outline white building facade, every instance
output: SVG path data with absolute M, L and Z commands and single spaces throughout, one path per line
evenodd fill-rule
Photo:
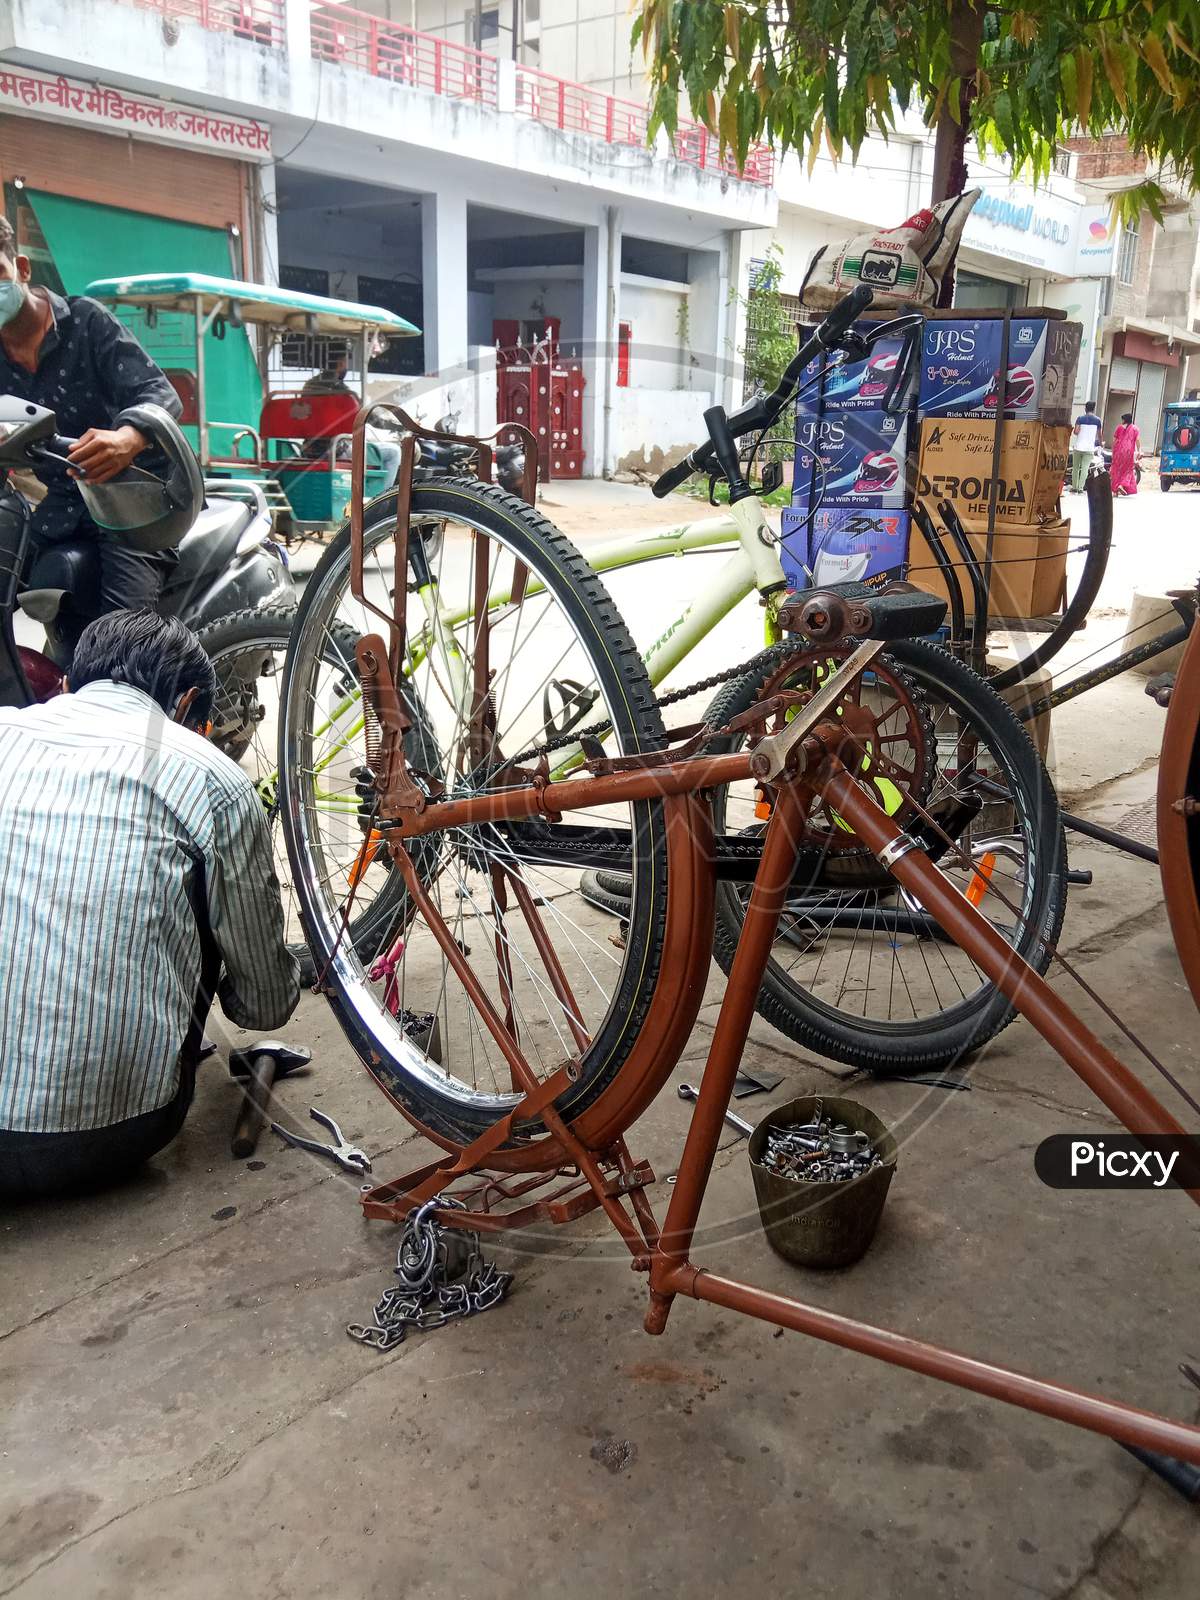
M 756 152 L 740 176 L 701 128 L 685 127 L 675 145 L 647 147 L 644 105 L 616 95 L 617 6 L 604 6 L 610 61 L 596 88 L 514 60 L 498 25 L 477 44 L 463 42 L 463 7 L 450 27 L 442 5 L 379 3 L 370 11 L 299 0 L 12 0 L 0 13 L 0 171 L 7 206 L 69 293 L 113 272 L 210 270 L 261 281 L 389 306 L 423 328 L 423 340 L 371 368 L 372 393 L 402 399 L 430 422 L 449 410 L 462 430 L 488 430 L 496 421 L 495 347 L 500 334 L 531 342 L 552 330 L 556 349 L 582 373 L 581 452 L 585 476 L 660 463 L 702 434 L 701 412 L 715 399 L 736 396 L 737 329 L 730 296 L 743 274 L 743 234 L 775 225 L 777 211 L 769 152 Z

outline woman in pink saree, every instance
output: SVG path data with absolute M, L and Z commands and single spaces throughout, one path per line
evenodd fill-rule
M 1138 486 L 1136 468 L 1140 435 L 1131 413 L 1124 413 L 1114 435 L 1111 468 L 1112 491 L 1117 495 L 1132 495 L 1137 493 Z

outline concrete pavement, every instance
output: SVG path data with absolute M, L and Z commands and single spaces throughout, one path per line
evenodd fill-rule
M 763 1587 L 783 1596 L 1095 1600 L 1180 1600 L 1200 1580 L 1200 1528 L 1195 1513 L 1107 1441 L 695 1303 L 679 1303 L 661 1340 L 640 1331 L 644 1289 L 594 1218 L 521 1244 L 506 1305 L 378 1356 L 344 1336 L 388 1282 L 395 1231 L 359 1219 L 355 1181 L 266 1136 L 253 1166 L 228 1158 L 235 1096 L 219 1063 L 207 1065 L 184 1134 L 135 1182 L 104 1197 L 1 1212 L 0 1596 L 202 1600 L 234 1589 L 277 1600 L 335 1591 L 354 1600 L 471 1595 L 708 1594 Z M 727 1140 L 706 1202 L 698 1260 L 825 1306 L 1182 1417 L 1200 1416 L 1200 1398 L 1175 1372 L 1180 1358 L 1200 1359 L 1196 1214 L 1175 1194 L 1069 1195 L 1046 1190 L 1033 1175 L 1032 1151 L 1047 1133 L 1115 1126 L 1024 1022 L 1010 1027 L 977 1064 L 968 1094 L 866 1080 L 810 1056 L 756 1020 L 749 1057 L 787 1075 L 776 1095 L 741 1103 L 751 1119 L 795 1093 L 843 1084 L 903 1133 L 903 1153 L 881 1232 L 867 1258 L 842 1274 L 801 1273 L 773 1256 L 758 1230 L 743 1144 Z M 1192 1092 L 1200 1092 L 1195 1015 L 1169 942 L 1155 870 L 1094 844 L 1071 849 L 1095 882 L 1072 892 L 1064 948 Z M 1083 812 L 1108 820 L 1150 796 L 1162 713 L 1124 681 L 1080 700 L 1054 726 L 1059 775 Z M 280 1101 L 302 1121 L 309 1103 L 331 1111 L 385 1180 L 421 1160 L 421 1144 L 364 1075 L 321 1000 L 308 995 L 287 1033 L 313 1046 L 316 1072 L 281 1086 Z M 1180 494 L 1118 507 L 1118 563 L 1161 562 L 1172 584 L 1187 581 L 1193 504 Z M 688 1112 L 668 1089 L 630 1136 L 661 1177 L 652 1197 L 661 1215 Z M 676 1081 L 698 1073 L 722 987 L 717 975 Z M 714 648 L 754 648 L 757 617 L 748 605 Z M 1082 1013 L 1130 1061 L 1130 1050 L 1085 1001 Z M 648 600 L 631 606 L 635 634 L 655 620 Z

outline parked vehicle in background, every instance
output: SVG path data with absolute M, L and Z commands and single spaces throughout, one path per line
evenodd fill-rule
M 30 504 L 8 480 L 8 471 L 31 468 L 41 451 L 64 455 L 72 441 L 57 437 L 55 413 L 9 397 L 0 397 L 0 705 L 19 706 L 48 698 L 61 690 L 62 673 L 47 654 L 17 645 L 13 623 L 18 610 L 45 629 L 50 646 L 59 645 L 61 628 L 99 615 L 98 549 L 91 537 L 70 538 L 36 549 L 30 534 Z M 211 492 L 221 485 L 201 482 L 191 461 L 191 484 L 186 514 L 190 526 L 178 545 L 178 560 L 156 608 L 164 616 L 176 616 L 206 639 L 228 619 L 267 606 L 291 616 L 296 594 L 284 554 L 271 540 L 271 520 L 263 495 L 255 484 L 227 485 L 236 492 L 223 499 Z M 168 419 L 158 443 L 165 449 L 169 468 L 186 466 L 192 451 L 179 429 Z M 231 748 L 248 742 L 248 728 L 230 734 Z M 153 476 L 137 468 L 139 478 L 153 484 Z
M 1174 485 L 1200 482 L 1200 400 L 1171 403 L 1164 410 L 1161 427 L 1160 448 L 1160 483 L 1163 491 L 1169 491 Z
M 385 308 L 195 273 L 166 273 L 97 280 L 87 286 L 87 294 L 111 306 L 135 308 L 151 316 L 173 313 L 190 317 L 195 339 L 192 367 L 166 371 L 183 401 L 182 425 L 191 429 L 205 479 L 223 478 L 256 483 L 267 500 L 279 537 L 335 530 L 345 515 L 350 493 L 350 430 L 365 393 L 370 359 L 386 340 L 420 336 L 418 327 Z M 210 413 L 205 378 L 205 335 L 220 324 L 256 327 L 263 345 L 261 369 L 274 374 L 295 368 L 295 387 L 264 389 L 258 414 L 233 422 L 215 420 Z M 366 498 L 382 493 L 395 480 L 399 446 L 377 441 L 368 447 Z M 328 372 L 328 382 L 308 377 L 314 364 Z M 350 387 L 348 365 L 357 373 L 357 386 Z

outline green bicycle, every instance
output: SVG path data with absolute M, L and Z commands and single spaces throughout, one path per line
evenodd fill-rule
M 624 754 L 662 742 L 661 714 L 653 692 L 753 592 L 764 602 L 766 647 L 753 663 L 728 674 L 704 721 L 719 728 L 767 693 L 781 719 L 825 682 L 839 657 L 781 637 L 776 607 L 785 587 L 779 552 L 756 495 L 744 495 L 725 515 L 590 548 L 586 561 L 554 527 L 517 499 L 475 481 L 414 484 L 410 515 L 404 692 L 422 750 L 411 764 L 429 783 L 457 793 L 495 779 L 496 766 L 542 751 L 549 775 L 563 775 L 582 760 L 584 730 L 596 727 L 607 754 Z M 761 1014 L 808 1049 L 881 1072 L 946 1064 L 991 1038 L 1011 1018 L 1011 1009 L 961 952 L 937 937 L 920 907 L 904 902 L 836 816 L 816 813 L 805 830 L 807 876 L 796 882 L 760 995 Z M 881 797 L 893 814 L 914 805 L 941 818 L 972 865 L 957 870 L 962 887 L 1029 962 L 1044 970 L 1065 906 L 1062 838 L 1053 789 L 1012 711 L 980 679 L 936 646 L 906 642 L 877 661 L 839 713 L 874 752 Z M 280 688 L 278 778 L 270 772 L 264 790 L 283 808 L 297 893 L 307 926 L 347 927 L 366 990 L 393 980 L 379 963 L 409 914 L 405 892 L 372 825 L 360 778 L 368 736 L 352 644 L 378 626 L 371 613 L 398 600 L 391 555 L 397 502 L 394 490 L 363 508 L 363 589 L 352 594 L 349 530 L 340 532 L 306 587 Z M 630 961 L 653 966 L 663 955 L 655 889 L 664 868 L 652 805 L 505 833 L 494 850 L 526 865 L 565 940 L 590 999 L 579 1004 L 579 1025 L 592 1037 L 618 1007 Z M 454 914 L 464 944 L 475 934 L 495 944 L 514 1003 L 526 962 L 528 1026 L 553 1009 L 526 953 L 514 947 L 486 853 L 464 847 L 460 859 L 431 864 L 439 894 L 456 878 Z M 726 560 L 643 653 L 636 649 L 598 575 L 633 583 L 648 563 L 726 547 Z M 722 859 L 715 955 L 724 966 L 731 959 L 771 794 L 742 784 L 713 795 Z M 492 706 L 493 746 L 487 758 L 463 744 L 482 651 Z M 622 931 L 585 897 L 586 876 L 595 874 L 627 891 Z M 795 371 L 761 407 L 787 403 L 800 367 Z M 594 638 L 581 625 L 582 612 L 607 619 L 603 638 Z M 462 1078 L 479 1092 L 477 1062 Z M 737 743 L 763 730 L 744 726 Z

